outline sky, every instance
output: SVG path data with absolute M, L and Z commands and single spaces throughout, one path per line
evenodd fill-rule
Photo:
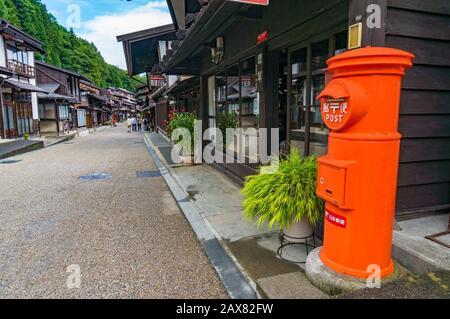
M 72 28 L 77 35 L 95 44 L 98 49 L 102 54 L 107 62 L 126 70 L 125 61 L 122 44 L 117 42 L 116 36 L 167 24 L 172 22 L 167 5 L 165 0 L 89 0 L 41 0 L 47 7 L 48 11 L 53 14 L 60 24 L 68 29 Z

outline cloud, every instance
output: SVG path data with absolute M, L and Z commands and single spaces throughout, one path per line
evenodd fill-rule
M 171 23 L 171 18 L 166 5 L 166 1 L 152 1 L 145 5 L 140 6 L 126 12 L 97 16 L 91 20 L 82 23 L 82 31 L 76 33 L 81 37 L 95 44 L 98 49 L 102 54 L 107 62 L 121 68 L 126 69 L 126 65 L 123 50 L 122 44 L 117 42 L 116 36 L 159 26 Z

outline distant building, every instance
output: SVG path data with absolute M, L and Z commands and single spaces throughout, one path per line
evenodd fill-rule
M 111 88 L 111 87 L 104 90 L 103 92 L 112 105 L 112 117 L 117 121 L 123 121 L 133 114 L 137 114 L 140 110 L 136 101 L 134 93 L 122 88 Z
M 81 97 L 81 101 L 79 107 L 85 109 L 87 114 L 86 119 L 86 124 L 87 128 L 93 128 L 98 127 L 105 124 L 109 119 L 110 113 L 111 111 L 107 104 L 107 97 L 103 94 L 101 89 L 100 89 L 90 82 L 85 80 L 80 80 Z

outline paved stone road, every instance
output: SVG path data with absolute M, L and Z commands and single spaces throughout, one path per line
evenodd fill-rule
M 206 298 L 227 297 L 224 288 L 197 241 L 193 232 L 177 206 L 162 178 L 137 178 L 137 171 L 148 171 L 157 169 L 150 157 L 140 134 L 127 134 L 123 127 L 105 129 L 101 132 L 64 144 L 16 157 L 22 162 L 8 165 L 0 164 L 0 298 Z M 81 270 L 81 289 L 67 289 L 68 276 L 67 267 L 71 265 L 78 265 Z M 94 172 L 113 174 L 111 179 L 91 182 L 81 181 L 78 177 Z

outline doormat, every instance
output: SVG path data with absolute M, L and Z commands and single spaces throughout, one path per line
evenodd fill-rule
M 92 173 L 82 176 L 81 176 L 78 178 L 82 181 L 93 181 L 111 179 L 112 177 L 112 175 L 107 173 Z
M 137 178 L 154 178 L 161 177 L 161 173 L 157 170 L 153 171 L 138 171 L 137 174 Z

